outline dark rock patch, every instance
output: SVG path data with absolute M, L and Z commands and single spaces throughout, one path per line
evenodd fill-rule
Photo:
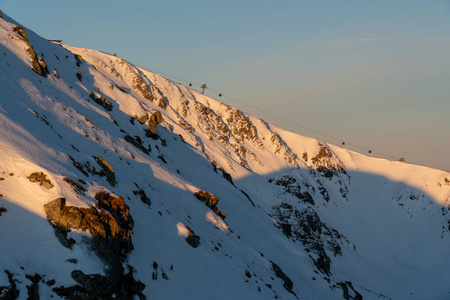
M 185 227 L 188 229 L 188 235 L 186 238 L 186 242 L 191 246 L 194 248 L 197 248 L 200 244 L 200 237 L 194 233 L 194 231 L 188 226 Z
M 101 176 L 105 176 L 109 184 L 114 187 L 116 184 L 114 171 L 107 161 L 102 157 L 94 157 L 101 168 L 102 170 L 100 174 Z
M 0 217 L 2 214 L 3 213 L 7 212 L 7 209 L 4 207 L 0 207 Z
M 149 148 L 150 149 L 145 148 L 142 144 L 142 142 L 141 138 L 137 136 L 135 137 L 129 136 L 131 135 L 127 135 L 124 137 L 125 141 L 126 141 L 143 152 L 148 155 L 151 151 L 150 145 Z
M 0 286 L 0 299 L 10 300 L 14 300 L 18 298 L 20 294 L 20 292 L 17 288 L 16 283 L 17 280 L 13 278 L 13 277 L 12 273 L 7 270 L 5 272 L 7 275 L 10 286 Z
M 32 284 L 26 286 L 27 288 L 28 296 L 27 300 L 38 300 L 40 299 L 39 294 L 39 282 L 42 278 L 41 275 L 37 274 L 33 275 L 35 276 L 27 275 L 25 277 L 30 280 Z
M 140 198 L 143 203 L 149 206 L 150 206 L 151 202 L 150 198 L 146 195 L 145 191 L 141 189 L 137 190 L 139 191 L 133 191 L 134 196 L 135 195 L 139 195 Z
M 113 107 L 112 103 L 103 96 L 98 97 L 92 92 L 91 91 L 89 97 L 96 103 L 104 108 L 105 110 L 110 111 L 114 108 Z
M 129 208 L 122 197 L 117 197 L 105 192 L 98 192 L 95 197 L 98 202 L 95 207 L 83 208 L 67 206 L 64 198 L 59 198 L 46 204 L 44 208 L 48 219 L 54 226 L 65 230 L 78 229 L 89 231 L 92 236 L 92 247 L 108 266 L 107 276 L 96 274 L 87 275 L 78 270 L 73 271 L 71 275 L 78 284 L 71 287 L 61 287 L 52 289 L 60 296 L 70 299 L 111 299 L 113 294 L 118 299 L 131 299 L 135 295 L 140 295 L 145 286 L 133 278 L 133 270 L 131 266 L 127 274 L 122 265 L 128 252 L 132 251 L 133 247 L 130 232 L 134 224 L 133 220 L 129 212 Z
M 293 283 L 291 279 L 286 275 L 278 265 L 271 261 L 270 261 L 272 265 L 272 269 L 274 270 L 276 276 L 283 280 L 283 285 L 286 290 L 290 293 L 293 294 L 298 300 L 298 298 L 294 291 L 293 293 L 292 287 L 293 289 Z

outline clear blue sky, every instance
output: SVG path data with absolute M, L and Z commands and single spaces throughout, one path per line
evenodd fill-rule
M 394 159 L 404 157 L 409 162 L 450 170 L 450 0 L 413 1 L 387 1 L 339 0 L 321 1 L 281 0 L 275 1 L 257 0 L 202 1 L 86 0 L 77 1 L 35 0 L 0 0 L 0 9 L 14 19 L 47 39 L 62 39 L 65 44 L 115 53 L 131 62 L 184 84 L 193 83 L 195 87 L 202 83 L 208 84 L 206 94 L 283 127 L 336 144 L 345 141 L 349 148 L 365 153 L 371 148 L 373 155 L 387 154 Z M 292 122 L 276 118 L 251 107 L 256 107 Z M 311 131 L 303 127 L 311 128 L 326 135 Z M 363 148 L 354 148 L 350 143 Z

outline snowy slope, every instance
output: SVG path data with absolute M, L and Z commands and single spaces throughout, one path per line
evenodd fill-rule
M 363 155 L 282 129 L 112 55 L 93 50 L 66 46 L 47 41 L 26 28 L 24 36 L 17 23 L 3 14 L 0 23 L 0 208 L 0 297 L 27 299 L 69 298 L 108 299 L 112 298 L 185 299 L 444 299 L 450 298 L 448 249 L 450 245 L 449 227 L 450 175 L 442 171 Z M 84 226 L 64 223 L 63 218 L 52 218 L 47 204 L 61 197 L 66 199 L 66 217 L 71 220 L 76 212 L 92 217 Z M 100 192 L 123 198 L 119 208 L 101 206 Z M 206 205 L 193 194 L 203 190 L 218 197 L 219 203 Z M 33 69 L 40 56 L 44 60 L 49 73 L 41 75 Z M 95 243 L 114 249 L 118 238 L 121 249 L 108 252 Z M 98 227 L 107 228 L 105 237 L 99 238 Z M 67 237 L 55 236 L 68 229 Z M 125 222 L 128 210 L 133 222 Z M 73 246 L 64 245 L 72 237 Z M 113 235 L 115 225 L 120 236 Z

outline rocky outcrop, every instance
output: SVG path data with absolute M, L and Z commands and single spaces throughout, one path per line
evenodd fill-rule
M 333 154 L 329 147 L 319 142 L 318 147 L 314 156 L 311 160 L 313 165 L 318 172 L 322 173 L 325 178 L 331 178 L 339 173 L 346 174 L 343 163 L 339 160 L 336 155 Z
M 298 299 L 298 298 L 294 291 L 293 293 L 292 287 L 293 289 L 293 283 L 291 279 L 286 275 L 278 265 L 271 261 L 270 261 L 272 265 L 272 269 L 274 270 L 276 276 L 283 280 L 283 286 L 288 292 L 292 294 Z
M 282 203 L 273 207 L 274 212 L 273 217 L 277 219 L 279 223 L 285 225 L 279 227 L 289 227 L 289 236 L 302 242 L 308 252 L 314 253 L 316 257 L 310 256 L 318 270 L 327 275 L 331 275 L 331 260 L 327 253 L 329 250 L 334 256 L 342 254 L 342 250 L 341 245 L 351 246 L 350 242 L 336 230 L 327 226 L 320 218 L 316 211 L 310 207 L 300 210 L 287 203 Z
M 101 168 L 102 170 L 100 173 L 101 176 L 105 176 L 109 184 L 114 187 L 116 185 L 115 174 L 113 169 L 106 160 L 102 157 L 94 157 Z
M 4 207 L 0 207 L 0 217 L 2 214 L 3 213 L 7 212 L 7 209 Z
M 34 50 L 33 47 L 29 41 L 29 38 L 24 28 L 20 26 L 15 26 L 12 30 L 26 42 L 29 48 L 26 50 L 29 54 L 31 56 L 32 70 L 44 77 L 45 77 L 48 72 L 47 65 L 43 59 L 44 58 L 40 58 L 41 62 L 42 63 L 40 63 Z
M 111 111 L 113 107 L 112 103 L 103 96 L 97 97 L 92 91 L 89 96 L 94 102 L 103 107 L 105 110 L 110 111 Z
M 312 205 L 315 205 L 314 199 L 308 191 L 302 191 L 302 184 L 295 178 L 291 176 L 287 175 L 283 175 L 281 178 L 275 179 L 272 178 L 268 180 L 271 183 L 281 186 L 285 187 L 284 188 L 285 193 L 291 194 L 300 200 L 306 203 L 308 203 Z M 303 185 L 307 186 L 307 187 L 311 188 L 311 187 L 308 183 L 304 182 L 303 181 Z
M 141 138 L 139 136 L 133 137 L 129 135 L 124 136 L 124 140 L 131 144 L 143 152 L 148 155 L 151 151 L 151 149 L 149 145 L 148 149 L 143 146 Z
M 40 299 L 39 292 L 39 282 L 42 278 L 41 275 L 37 274 L 33 275 L 26 275 L 25 277 L 29 280 L 31 281 L 31 285 L 27 285 L 27 288 L 28 296 L 27 300 L 38 300 Z
M 148 128 L 152 134 L 155 134 L 157 131 L 157 125 L 161 123 L 163 119 L 160 111 L 156 110 L 150 116 L 148 122 Z
M 73 180 L 66 177 L 62 179 L 64 180 L 63 181 L 68 183 L 73 189 L 73 190 L 79 194 L 82 193 L 86 192 L 86 189 L 79 183 Z
M 224 220 L 227 214 L 221 211 L 217 206 L 219 199 L 216 195 L 209 193 L 205 191 L 198 191 L 194 193 L 194 196 L 199 200 L 203 202 L 219 216 Z
M 38 183 L 42 186 L 47 189 L 51 189 L 54 186 L 49 179 L 47 179 L 45 174 L 42 172 L 36 172 L 27 177 L 30 181 L 34 183 L 34 182 Z
M 135 89 L 138 90 L 145 99 L 151 102 L 153 101 L 153 96 L 151 91 L 148 85 L 144 81 L 141 77 L 140 74 L 135 73 L 135 75 L 133 79 L 133 84 Z
M 16 282 L 17 280 L 13 278 L 13 274 L 7 270 L 5 272 L 7 275 L 9 283 L 9 286 L 0 286 L 0 299 L 11 300 L 19 298 L 20 292 L 17 288 Z
M 87 275 L 78 270 L 73 271 L 71 275 L 78 285 L 71 287 L 61 287 L 53 289 L 58 295 L 70 298 L 76 295 L 84 295 L 79 299 L 108 299 L 115 295 L 120 299 L 128 299 L 141 293 L 146 286 L 133 279 L 132 268 L 126 273 L 122 265 L 127 255 L 133 248 L 130 232 L 135 224 L 129 212 L 129 208 L 122 197 L 117 197 L 105 192 L 100 192 L 95 195 L 97 202 L 96 207 L 84 208 L 67 206 L 65 198 L 59 198 L 47 203 L 44 207 L 48 220 L 56 227 L 68 231 L 72 229 L 79 229 L 89 232 L 92 236 L 92 247 L 108 266 L 107 276 L 96 274 Z

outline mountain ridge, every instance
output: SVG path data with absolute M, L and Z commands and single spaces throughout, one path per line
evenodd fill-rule
M 4 160 L 0 165 L 0 206 L 7 210 L 0 217 L 0 225 L 11 230 L 3 232 L 1 239 L 7 241 L 2 248 L 0 295 L 13 294 L 15 285 L 21 299 L 36 293 L 42 297 L 141 298 L 174 299 L 185 298 L 262 299 L 266 298 L 299 299 L 424 299 L 444 299 L 448 296 L 445 254 L 448 247 L 448 204 L 450 196 L 449 174 L 439 170 L 369 157 L 279 128 L 112 55 L 89 49 L 72 47 L 47 41 L 4 16 L 0 21 L 0 127 L 0 155 Z M 130 232 L 134 249 L 112 261 L 109 249 L 113 243 L 113 235 L 96 236 L 100 226 L 113 233 L 127 206 L 134 221 Z M 65 197 L 65 207 L 74 213 L 90 220 L 87 230 L 50 218 L 43 206 Z M 203 190 L 217 197 L 217 201 L 200 200 L 193 194 Z M 33 71 L 36 59 L 41 68 L 43 59 L 49 74 Z M 49 180 L 53 186 L 49 189 L 27 177 Z M 110 194 L 105 203 L 118 203 L 115 207 L 101 204 L 99 193 Z M 72 249 L 62 245 L 70 239 L 74 241 Z M 103 285 L 104 290 L 91 289 L 94 283 Z M 63 208 L 60 213 L 75 219 Z M 30 44 L 36 54 L 30 55 Z

